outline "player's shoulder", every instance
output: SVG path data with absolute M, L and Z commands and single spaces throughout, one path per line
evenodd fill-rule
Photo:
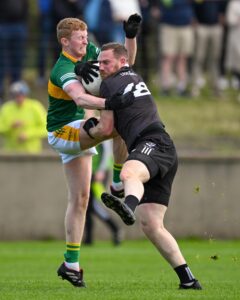
M 87 46 L 86 53 L 87 54 L 83 57 L 83 61 L 96 60 L 97 60 L 98 56 L 100 52 L 100 48 L 95 45 L 94 43 L 90 42 L 89 42 Z
M 138 74 L 131 68 L 129 67 L 123 67 L 118 71 L 104 80 L 105 84 L 109 86 L 114 86 L 115 84 L 119 85 L 121 81 L 123 83 L 121 84 L 127 83 L 133 81 L 133 77 L 139 78 Z M 136 80 L 135 78 L 134 81 Z
M 114 93 L 120 92 L 120 93 L 125 89 L 127 85 L 135 83 L 142 81 L 140 76 L 130 67 L 129 66 L 125 66 L 119 70 L 115 73 L 108 77 L 103 80 L 101 86 L 101 95 L 105 94 L 106 91 L 111 91 L 111 94 L 116 94 Z
M 51 74 L 55 74 L 61 72 L 70 71 L 74 71 L 75 62 L 74 62 L 65 56 L 61 54 L 57 61 L 56 62 L 52 69 Z
M 51 71 L 50 78 L 51 82 L 58 85 L 60 84 L 61 85 L 65 82 L 70 79 L 73 80 L 73 79 L 77 79 L 74 70 L 75 63 L 63 55 L 60 55 L 59 59 L 57 61 Z
M 132 68 L 127 66 L 128 67 L 124 67 L 119 70 L 120 71 L 116 73 L 116 77 L 118 75 L 122 77 L 129 76 L 139 76 Z

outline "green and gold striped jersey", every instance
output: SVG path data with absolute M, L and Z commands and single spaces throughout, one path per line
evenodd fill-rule
M 49 132 L 54 131 L 60 128 L 66 124 L 76 120 L 83 119 L 84 117 L 84 109 L 77 106 L 75 102 L 70 98 L 68 94 L 64 92 L 64 87 L 71 82 L 78 80 L 74 72 L 74 68 L 77 62 L 78 61 L 67 53 L 63 51 L 54 66 L 51 72 L 50 77 L 48 84 L 48 92 L 49 104 L 47 118 L 47 129 Z M 96 60 L 99 54 L 100 49 L 90 42 L 87 46 L 87 50 L 86 54 L 83 58 L 82 61 Z

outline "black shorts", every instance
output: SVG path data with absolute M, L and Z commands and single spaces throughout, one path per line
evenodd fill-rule
M 178 164 L 177 154 L 174 146 L 171 141 L 167 144 L 160 144 L 154 141 L 147 140 L 145 141 L 141 141 L 130 153 L 127 160 L 136 160 L 140 161 L 145 164 L 149 171 L 150 175 L 150 180 L 144 184 L 144 194 L 139 204 L 148 203 L 158 203 L 163 205 L 168 206 L 173 181 L 177 170 Z

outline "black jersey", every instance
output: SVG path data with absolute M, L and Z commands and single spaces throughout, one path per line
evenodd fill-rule
M 146 85 L 141 77 L 137 74 L 129 67 L 122 67 L 118 72 L 104 80 L 101 85 L 100 93 L 102 97 L 107 98 L 117 93 L 125 93 L 129 91 L 133 92 L 135 97 L 134 102 L 131 106 L 121 109 L 114 111 L 114 124 L 116 129 L 125 142 L 129 151 L 132 147 L 137 138 L 141 136 L 141 132 L 145 131 L 149 126 L 155 123 L 162 124 L 158 115 L 157 107 L 151 94 Z M 164 132 L 163 125 L 162 125 L 162 131 Z

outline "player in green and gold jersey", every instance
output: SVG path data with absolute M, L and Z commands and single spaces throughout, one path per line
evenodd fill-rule
M 58 23 L 57 28 L 57 38 L 62 47 L 62 52 L 51 73 L 48 85 L 49 103 L 47 120 L 48 140 L 50 145 L 60 154 L 63 163 L 68 190 L 68 204 L 65 218 L 66 244 L 65 261 L 58 270 L 58 275 L 67 280 L 77 287 L 86 287 L 83 278 L 83 271 L 79 264 L 80 246 L 82 239 L 90 188 L 91 177 L 92 155 L 97 153 L 95 149 L 96 141 L 89 136 L 84 129 L 84 109 L 100 109 L 101 113 L 100 124 L 105 122 L 108 118 L 108 110 L 113 110 L 130 105 L 133 101 L 131 92 L 124 95 L 116 95 L 108 99 L 96 97 L 86 93 L 82 85 L 74 72 L 76 64 L 81 65 L 79 73 L 83 78 L 90 73 L 94 73 L 95 66 L 87 61 L 97 59 L 99 53 L 99 49 L 88 41 L 87 24 L 76 18 L 65 18 Z M 131 65 L 135 62 L 136 48 L 136 37 L 141 21 L 141 17 L 135 14 L 129 17 L 128 21 L 124 21 L 124 28 L 126 35 L 126 40 L 125 45 L 129 53 L 129 61 Z M 118 150 L 114 152 L 115 166 L 116 171 L 119 172 L 119 163 L 123 163 L 127 155 L 126 147 L 120 138 L 116 137 L 118 144 L 113 148 Z M 98 143 L 107 138 L 114 136 L 112 130 L 96 142 Z

